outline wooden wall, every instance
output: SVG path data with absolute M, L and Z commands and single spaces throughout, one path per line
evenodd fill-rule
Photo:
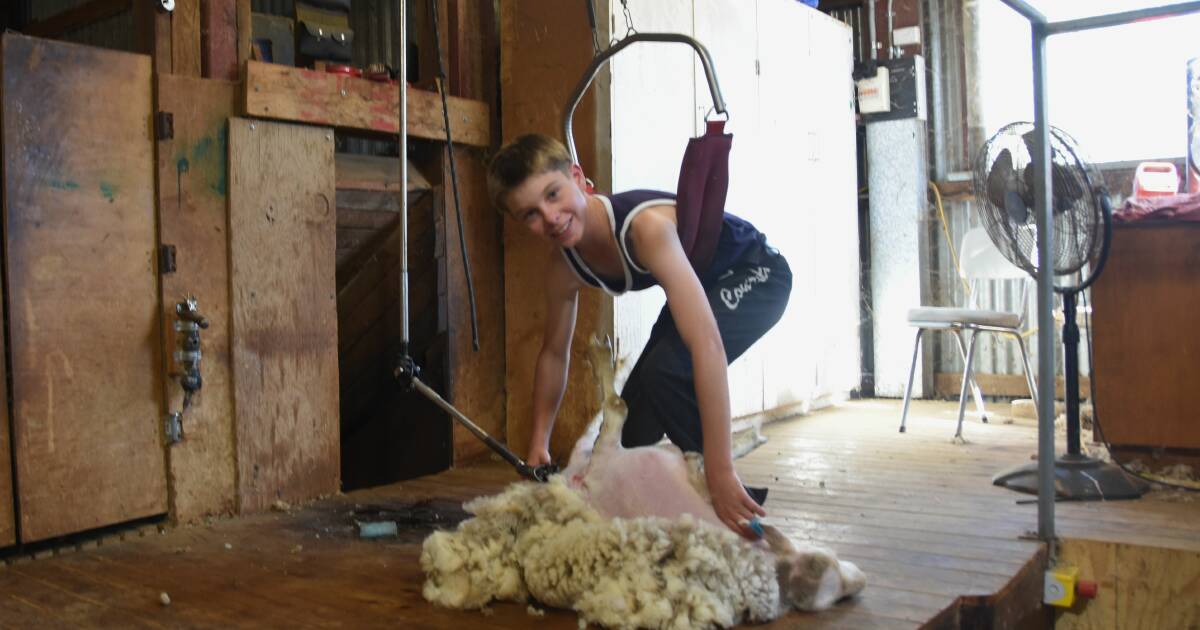
M 146 178 L 147 185 L 123 187 L 118 198 L 145 191 L 158 211 L 157 241 L 174 246 L 176 269 L 162 276 L 154 306 L 156 323 L 143 339 L 152 346 L 152 425 L 157 436 L 163 413 L 181 409 L 182 395 L 171 355 L 177 348 L 175 304 L 194 295 L 211 326 L 201 333 L 203 386 L 183 416 L 184 441 L 150 451 L 167 466 L 165 474 L 143 476 L 166 488 L 153 511 L 191 522 L 205 515 L 263 508 L 277 499 L 303 499 L 338 490 L 339 442 L 364 446 L 392 468 L 355 470 L 362 485 L 431 472 L 484 453 L 486 449 L 423 399 L 400 394 L 389 376 L 399 333 L 396 207 L 363 207 L 370 200 L 334 195 L 331 129 L 241 120 L 242 147 L 231 149 L 228 120 L 250 109 L 241 77 L 248 52 L 249 0 L 178 0 L 171 14 L 130 3 L 137 30 L 138 69 L 145 80 L 132 81 L 122 99 L 76 98 L 80 106 L 104 109 L 96 120 L 115 118 L 117 109 L 138 118 L 138 130 L 125 138 L 156 158 L 126 174 Z M 410 249 L 414 354 L 425 369 L 422 377 L 493 435 L 505 435 L 505 305 L 501 219 L 488 205 L 484 183 L 485 147 L 493 139 L 496 54 L 492 5 L 442 0 L 443 42 L 450 72 L 451 114 L 457 140 L 474 146 L 455 150 L 482 341 L 479 353 L 471 347 L 468 300 L 444 149 L 440 99 L 429 90 L 410 91 L 410 136 L 426 138 L 416 150 L 433 170 L 433 188 L 414 170 Z M 0 414 L 0 507 L 13 505 L 8 420 Z M 91 146 L 91 133 L 72 134 L 87 146 L 75 156 L 102 167 L 111 151 Z M 0 509 L 0 546 L 11 543 L 16 531 L 12 509 Z M 154 141 L 156 111 L 171 115 L 170 132 Z M 341 380 L 351 379 L 352 397 L 339 396 L 335 351 Z M 156 271 L 153 246 L 145 251 L 150 279 Z M 338 417 L 351 417 L 350 430 L 338 433 Z M 354 431 L 361 421 L 387 430 Z M 369 380 L 376 395 L 357 396 Z M 76 194 L 64 179 L 59 195 Z M 110 74 L 126 72 L 125 64 L 113 63 Z M 338 337 L 339 323 L 350 334 Z
M 237 83 L 161 74 L 156 77 L 157 110 L 172 114 L 174 137 L 158 141 L 159 242 L 175 247 L 176 271 L 161 275 L 161 312 L 166 366 L 164 399 L 168 413 L 182 410 L 183 390 L 172 375 L 182 371 L 171 357 L 181 346 L 173 324 L 178 320 L 175 304 L 195 296 L 199 310 L 210 322 L 209 328 L 201 332 L 203 388 L 195 394 L 182 419 L 185 440 L 167 448 L 170 508 L 174 518 L 187 523 L 209 513 L 231 513 L 235 508 L 234 491 L 235 476 L 233 431 L 234 415 L 230 376 L 228 207 L 228 118 L 236 109 Z
M 1072 609 L 1058 612 L 1055 628 L 1070 630 L 1096 629 L 1147 630 L 1200 627 L 1200 552 L 1176 549 L 1065 538 L 1059 545 L 1059 560 L 1063 565 L 1079 567 L 1081 578 L 1096 581 L 1099 587 L 1097 597 L 1089 601 L 1079 601 Z
M 336 206 L 333 130 L 321 128 L 235 118 L 230 121 L 229 233 L 230 237 L 231 333 L 239 511 L 255 511 L 277 502 L 310 499 L 339 490 L 337 334 L 335 272 L 335 240 Z
M 473 348 L 471 316 L 463 259 L 459 241 L 459 227 L 455 216 L 453 192 L 448 182 L 449 164 L 444 151 L 440 170 L 446 177 L 441 187 L 441 232 L 444 236 L 445 303 L 447 316 L 448 388 L 449 399 L 455 407 L 494 438 L 501 439 L 507 431 L 505 408 L 506 365 L 505 294 L 504 254 L 501 237 L 502 217 L 491 207 L 486 190 L 486 170 L 480 152 L 456 146 L 455 155 L 461 210 L 475 295 L 479 342 L 479 350 Z M 490 452 L 484 444 L 456 421 L 453 430 L 454 463 L 460 463 Z
M 584 3 L 565 4 L 556 0 L 500 0 L 500 86 L 503 141 L 509 141 L 524 133 L 539 132 L 561 139 L 561 114 L 571 93 L 591 58 L 592 41 Z M 511 218 L 504 218 L 505 337 L 507 364 L 507 443 L 523 457 L 527 453 L 530 430 L 533 367 L 541 345 L 545 305 L 542 275 L 551 247 L 536 240 Z M 570 377 L 551 443 L 552 457 L 564 461 L 573 444 L 599 408 L 594 379 L 586 361 L 586 344 L 593 333 L 606 334 L 612 331 L 612 300 L 598 291 L 583 291 L 580 298 Z M 585 171 L 604 189 L 611 179 L 608 156 L 609 136 L 601 103 L 607 103 L 606 80 L 601 76 L 577 109 L 574 122 L 576 144 Z M 598 16 L 608 15 L 608 1 L 595 2 Z

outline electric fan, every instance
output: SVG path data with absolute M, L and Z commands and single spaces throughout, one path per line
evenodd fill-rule
M 987 141 L 977 158 L 974 170 L 974 187 L 985 229 L 1001 253 L 1015 265 L 1035 276 L 1039 264 L 1052 264 L 1054 275 L 1065 283 L 1056 282 L 1054 290 L 1062 296 L 1064 321 L 1063 327 L 1067 452 L 1055 460 L 1055 492 L 1059 499 L 1081 500 L 1136 498 L 1145 492 L 1146 484 L 1111 464 L 1082 455 L 1080 441 L 1078 358 L 1079 330 L 1076 320 L 1076 295 L 1091 285 L 1103 270 L 1111 239 L 1111 207 L 1098 170 L 1083 160 L 1074 138 L 1054 127 L 1050 129 L 1053 241 L 1048 260 L 1039 263 L 1036 248 L 1037 236 L 1034 183 L 1036 146 L 1035 127 L 1026 121 L 1006 125 Z M 1033 494 L 1038 492 L 1036 461 L 995 475 L 994 484 Z M 1053 378 L 1052 373 L 1038 378 Z

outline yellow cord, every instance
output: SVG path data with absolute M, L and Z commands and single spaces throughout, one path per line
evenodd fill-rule
M 935 183 L 930 180 L 929 188 L 933 191 L 940 220 L 943 232 L 947 241 L 949 250 L 957 275 L 961 282 L 968 297 L 972 294 L 969 284 L 963 276 L 958 258 L 955 244 L 948 228 L 948 223 L 944 211 L 940 191 Z

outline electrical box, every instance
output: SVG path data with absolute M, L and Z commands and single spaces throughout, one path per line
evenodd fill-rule
M 890 87 L 889 72 L 887 66 L 878 66 L 874 77 L 865 77 L 856 81 L 856 85 L 859 113 L 864 114 L 886 112 L 890 111 Z
M 1045 575 L 1043 603 L 1057 607 L 1068 608 L 1073 606 L 1075 598 L 1076 583 L 1078 579 L 1078 568 L 1070 567 L 1046 571 Z
M 886 109 L 863 110 L 861 82 L 865 79 L 855 82 L 860 85 L 860 106 L 859 111 L 865 123 L 878 121 L 911 118 L 926 120 L 926 92 L 924 59 L 919 55 L 877 62 L 878 66 L 876 77 L 887 76 L 887 85 L 886 96 L 888 103 Z

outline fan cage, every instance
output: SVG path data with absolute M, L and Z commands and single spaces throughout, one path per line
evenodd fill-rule
M 989 138 L 978 154 L 974 170 L 974 188 L 984 226 L 995 245 L 1008 260 L 1032 275 L 1037 271 L 1037 235 L 1034 184 L 1033 153 L 1036 142 L 1035 126 L 1028 122 L 1015 122 L 1005 126 Z M 1106 194 L 1099 170 L 1083 158 L 1074 137 L 1051 125 L 1050 132 L 1051 155 L 1053 240 L 1051 251 L 1054 273 L 1059 276 L 1074 274 L 1099 257 L 1103 242 L 1103 217 L 1098 195 Z

